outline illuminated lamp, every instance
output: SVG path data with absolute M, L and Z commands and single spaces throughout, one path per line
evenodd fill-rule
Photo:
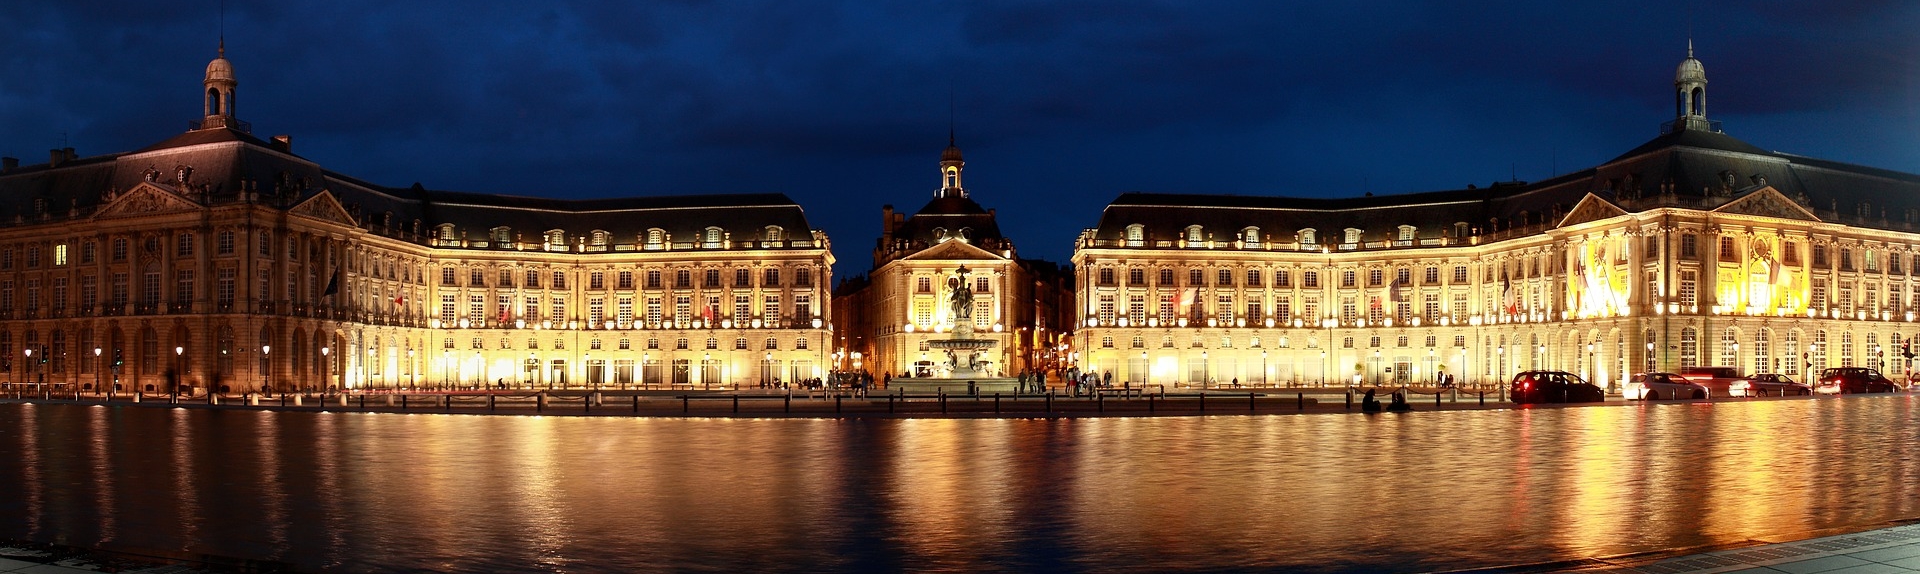
M 1245 327 L 1245 319 L 1235 319 L 1235 327 Z
M 903 330 L 908 333 L 911 333 L 915 331 L 915 325 L 911 323 L 903 324 Z
M 1215 327 L 1217 323 L 1216 319 L 1212 318 L 1208 318 L 1206 322 L 1207 327 Z
M 468 328 L 470 323 L 468 319 L 463 318 L 459 322 L 459 327 L 463 329 Z
M 811 326 L 816 329 L 822 327 L 822 320 L 818 318 L 814 318 L 811 322 Z
M 1265 327 L 1270 328 L 1274 327 L 1276 322 L 1271 318 L 1267 318 L 1265 321 Z
M 1179 318 L 1177 322 L 1178 326 L 1183 328 L 1187 326 L 1189 319 L 1184 317 Z
M 1121 317 L 1117 319 L 1117 326 L 1121 327 L 1125 327 L 1129 326 L 1130 322 L 1129 318 L 1125 317 Z
M 542 320 L 541 327 L 545 329 L 552 329 L 552 320 Z
M 995 323 L 992 327 L 993 332 L 997 333 L 1002 332 L 1004 328 L 1001 323 Z
M 515 329 L 524 329 L 526 325 L 526 321 L 523 319 L 515 319 Z
M 437 329 L 441 328 L 441 322 L 439 318 L 435 318 L 430 320 L 430 328 Z
M 1151 317 L 1147 319 L 1148 326 L 1153 327 L 1157 327 L 1159 322 L 1158 317 Z
M 1089 327 L 1099 327 L 1100 321 L 1096 318 L 1090 318 L 1086 320 Z

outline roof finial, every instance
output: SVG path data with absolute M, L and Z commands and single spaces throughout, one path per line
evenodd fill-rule
M 1693 42 L 1690 36 L 1688 42 L 1688 58 L 1694 58 L 1694 51 Z
M 219 42 L 218 53 L 219 57 L 224 58 L 224 26 L 225 4 L 225 0 L 222 0 L 220 4 L 219 21 Z

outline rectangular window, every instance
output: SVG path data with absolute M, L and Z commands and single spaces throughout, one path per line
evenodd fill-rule
M 1290 270 L 1275 270 L 1274 277 L 1274 284 L 1279 287 L 1290 287 L 1291 283 Z
M 1171 269 L 1164 269 L 1164 268 L 1159 271 L 1159 285 L 1164 286 L 1170 286 L 1174 285 L 1174 271 Z
M 469 275 L 469 287 L 486 287 L 484 272 L 482 269 L 475 268 L 470 270 Z
M 779 268 L 769 268 L 764 270 L 763 275 L 763 283 L 762 287 L 779 287 L 781 284 L 781 274 Z
M 1423 284 L 1428 285 L 1434 285 L 1439 284 L 1440 278 L 1439 267 L 1435 266 L 1430 266 L 1426 268 L 1423 280 Z
M 601 290 L 605 289 L 604 272 L 598 271 L 589 272 L 589 281 L 588 290 Z
M 1274 319 L 1280 324 L 1286 324 L 1292 322 L 1292 303 L 1291 298 L 1281 297 L 1275 304 Z
M 522 305 L 522 317 L 531 323 L 539 320 L 540 316 L 541 301 L 541 297 L 537 295 L 528 295 L 523 298 Z
M 1384 275 L 1384 271 L 1381 269 L 1370 269 L 1368 272 L 1368 285 L 1375 287 L 1385 285 Z
M 645 273 L 645 280 L 644 287 L 647 289 L 659 289 L 663 287 L 663 276 L 661 270 L 647 270 Z
M 441 295 L 440 308 L 440 318 L 443 328 L 451 326 L 456 319 L 455 312 L 455 296 L 450 294 Z
M 1737 254 L 1734 238 L 1731 236 L 1721 236 L 1719 242 L 1719 256 L 1721 261 L 1726 262 L 1735 262 L 1739 260 Z
M 1158 305 L 1158 313 L 1157 317 L 1164 321 L 1170 321 L 1174 319 L 1175 315 L 1175 303 L 1174 296 L 1169 294 L 1164 294 L 1159 296 Z
M 1453 267 L 1452 282 L 1457 285 L 1465 285 L 1468 281 L 1468 268 L 1463 265 Z
M 1825 312 L 1829 306 L 1828 290 L 1825 284 L 1817 283 L 1811 287 L 1810 306 L 1815 310 Z
M 632 323 L 634 312 L 634 302 L 632 297 L 619 297 L 617 301 L 616 319 L 619 325 L 624 328 Z
M 1829 266 L 1826 245 L 1815 244 L 1810 246 L 1812 254 L 1812 264 L 1816 267 L 1825 268 Z
M 1680 256 L 1684 259 L 1694 259 L 1697 255 L 1697 235 L 1690 234 L 1683 234 L 1681 238 L 1681 251 Z
M 1696 284 L 1697 286 L 1696 272 L 1692 271 L 1683 271 L 1681 275 L 1680 288 L 1680 303 L 1682 306 L 1690 309 L 1696 305 L 1697 299 Z
M 633 272 L 629 270 L 617 271 L 616 279 L 617 277 L 616 288 L 623 290 L 630 290 L 634 288 L 634 279 Z
M 567 298 L 563 296 L 554 296 L 551 302 L 551 320 L 558 322 L 567 320 Z
M 1203 270 L 1195 268 L 1189 270 L 1188 286 L 1204 286 L 1204 279 Z
M 675 299 L 675 305 L 673 321 L 677 324 L 684 325 L 690 323 L 692 308 L 691 310 L 692 301 L 690 295 L 677 295 Z
M 236 271 L 232 268 L 223 268 L 218 270 L 217 287 L 217 302 L 222 305 L 231 305 L 234 301 L 236 286 Z
M 587 324 L 589 328 L 597 328 L 605 324 L 604 311 L 604 299 L 600 297 L 592 297 L 588 299 Z
M 1357 273 L 1351 270 L 1341 271 L 1341 276 L 1340 287 L 1345 288 L 1352 288 L 1357 286 Z
M 1217 276 L 1217 281 L 1216 285 L 1224 287 L 1233 285 L 1233 272 L 1229 269 L 1219 269 L 1216 274 Z
M 976 293 L 991 293 L 991 277 L 978 277 L 975 281 L 975 285 L 973 291 Z
M 770 327 L 783 317 L 781 305 L 782 305 L 781 297 L 777 295 L 766 295 L 763 301 L 763 316 Z
M 723 286 L 721 280 L 721 274 L 719 269 L 706 269 L 703 274 L 703 282 L 702 287 L 707 288 L 719 288 Z
M 53 248 L 53 266 L 65 266 L 67 263 L 67 245 L 63 244 L 56 244 Z
M 192 300 L 194 289 L 194 271 L 190 270 L 178 270 L 176 273 L 176 281 L 175 302 L 182 304 L 189 304 Z
M 567 278 L 564 271 L 553 271 L 552 276 L 551 289 L 562 290 L 567 289 Z M 557 314 L 555 318 L 560 318 Z
M 1303 271 L 1302 286 L 1308 288 L 1317 288 L 1318 284 L 1317 277 L 1318 275 L 1317 271 Z
M 1144 285 L 1145 281 L 1145 273 L 1144 269 L 1136 268 L 1132 268 L 1128 270 L 1128 284 L 1131 286 L 1137 286 Z
M 469 295 L 468 299 L 469 307 L 467 316 L 476 326 L 482 323 L 485 319 L 484 296 L 480 295 Z
M 1101 295 L 1098 301 L 1096 318 L 1102 326 L 1111 325 L 1115 322 L 1115 303 L 1113 295 Z
M 1250 269 L 1246 271 L 1246 285 L 1252 287 L 1257 287 L 1261 286 L 1262 271 L 1255 269 Z

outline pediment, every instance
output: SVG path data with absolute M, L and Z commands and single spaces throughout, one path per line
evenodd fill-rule
M 1006 260 L 1000 255 L 958 240 L 948 240 L 902 258 L 908 260 Z
M 166 188 L 152 182 L 142 182 L 131 190 L 117 195 L 94 216 L 98 218 L 145 216 L 165 213 L 198 211 L 202 209 L 201 205 Z
M 323 191 L 294 206 L 288 210 L 290 214 L 302 216 L 343 225 L 357 227 L 357 224 L 344 207 L 330 191 Z
M 1750 215 L 1810 221 L 1820 221 L 1812 212 L 1790 199 L 1773 187 L 1765 186 L 1711 211 L 1719 213 Z
M 1588 193 L 1559 223 L 1557 227 L 1563 227 L 1625 215 L 1629 212 L 1611 202 L 1592 193 Z

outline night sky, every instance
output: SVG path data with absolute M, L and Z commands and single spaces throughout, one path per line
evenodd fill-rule
M 1920 173 L 1920 3 L 1895 1 L 1745 2 L 1281 2 L 935 1 L 813 2 L 279 2 L 228 0 L 224 37 L 239 80 L 238 113 L 261 136 L 292 134 L 295 152 L 335 171 L 386 185 L 564 198 L 746 192 L 786 192 L 832 237 L 841 276 L 867 271 L 882 203 L 915 211 L 932 196 L 952 112 L 973 198 L 993 208 L 1025 256 L 1066 261 L 1074 238 L 1118 194 L 1129 190 L 1331 197 L 1450 189 L 1508 179 L 1537 180 L 1603 162 L 1651 138 L 1673 114 L 1671 78 L 1691 35 L 1709 76 L 1708 114 L 1732 135 L 1767 149 Z M 0 11 L 0 153 L 37 164 L 64 141 L 85 156 L 136 149 L 178 133 L 201 113 L 201 75 L 221 33 L 218 1 L 180 2 L 22 2 Z

